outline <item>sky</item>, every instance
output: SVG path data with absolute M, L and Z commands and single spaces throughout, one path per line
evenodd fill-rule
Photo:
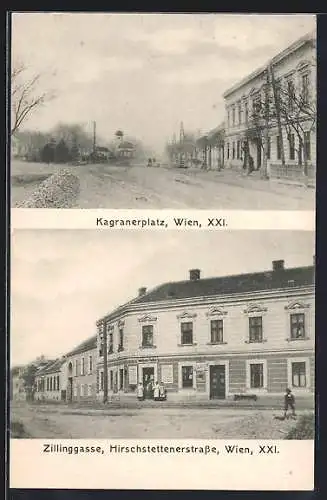
M 286 15 L 180 14 L 14 13 L 12 21 L 12 62 L 23 61 L 31 74 L 42 73 L 40 88 L 56 92 L 56 99 L 36 111 L 25 124 L 25 128 L 47 130 L 60 122 L 84 124 L 86 130 L 91 130 L 92 121 L 96 121 L 98 135 L 110 143 L 116 129 L 122 129 L 126 135 L 137 137 L 147 146 L 160 152 L 175 131 L 178 136 L 181 120 L 185 130 L 204 133 L 220 124 L 224 118 L 223 92 L 246 75 L 259 67 L 302 35 L 315 29 L 315 16 L 296 14 Z
M 42 354 L 51 358 L 64 354 L 89 337 L 96 333 L 95 321 L 118 306 L 137 296 L 139 287 L 151 288 L 168 281 L 179 281 L 188 279 L 189 269 L 200 268 L 202 278 L 249 272 L 271 270 L 273 260 L 285 259 L 285 267 L 307 266 L 312 264 L 314 252 L 314 233 L 302 231 L 231 231 L 221 232 L 209 231 L 199 232 L 195 239 L 193 231 L 157 231 L 155 239 L 151 230 L 147 231 L 41 230 L 17 230 L 12 233 L 11 258 L 11 360 L 13 365 L 28 363 Z

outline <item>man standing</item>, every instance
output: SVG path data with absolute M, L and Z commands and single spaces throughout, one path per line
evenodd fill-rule
M 296 417 L 295 410 L 295 398 L 290 389 L 288 387 L 284 396 L 284 419 L 287 418 L 288 418 L 287 415 L 288 409 L 290 408 L 292 412 L 292 418 L 294 418 Z

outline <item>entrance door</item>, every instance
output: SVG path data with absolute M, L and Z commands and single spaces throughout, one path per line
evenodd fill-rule
M 67 395 L 67 401 L 70 402 L 72 401 L 73 397 L 73 381 L 72 377 L 70 377 L 68 378 Z
M 142 373 L 142 378 L 144 390 L 144 396 L 147 400 L 148 399 L 152 398 L 152 387 L 155 381 L 154 380 L 154 368 L 152 367 L 144 367 Z
M 225 369 L 225 365 L 215 365 L 210 367 L 210 399 L 225 399 L 226 395 Z

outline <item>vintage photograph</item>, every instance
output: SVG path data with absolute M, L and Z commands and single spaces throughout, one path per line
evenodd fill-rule
M 11 205 L 15 208 L 43 208 L 206 209 L 217 208 L 259 210 L 315 210 L 316 147 L 316 19 L 315 15 L 210 14 L 38 13 L 11 14 L 11 75 L 9 92 L 11 119 L 9 134 L 11 143 Z
M 157 232 L 155 239 L 151 232 L 112 232 L 88 230 L 14 230 L 12 237 L 10 376 L 11 438 L 97 438 L 290 439 L 314 439 L 315 325 L 315 239 L 313 231 L 241 231 L 218 233 L 205 230 L 196 236 L 186 231 Z

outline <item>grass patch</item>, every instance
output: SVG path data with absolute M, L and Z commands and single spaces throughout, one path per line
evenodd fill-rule
M 41 182 L 48 178 L 51 174 L 52 173 L 46 174 L 27 174 L 15 175 L 11 177 L 11 182 L 13 186 L 24 186 L 29 184 Z
M 25 427 L 23 423 L 19 421 L 13 421 L 12 420 L 10 429 L 11 437 L 14 438 L 26 438 L 30 437 L 28 433 L 26 432 Z
M 312 412 L 311 414 L 306 414 L 301 416 L 294 427 L 289 431 L 285 438 L 285 439 L 306 440 L 310 439 L 314 439 L 315 435 L 315 416 Z

